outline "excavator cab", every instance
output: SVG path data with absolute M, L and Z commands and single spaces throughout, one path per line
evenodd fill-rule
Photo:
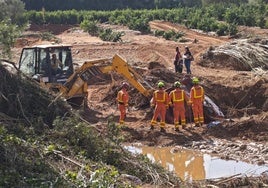
M 41 83 L 47 85 L 47 84 L 54 85 L 64 84 L 67 80 L 74 72 L 72 56 L 71 51 L 71 45 L 64 45 L 38 45 L 36 46 L 23 48 L 20 59 L 19 64 L 19 68 L 23 73 Z M 53 71 L 52 62 L 51 57 L 52 59 L 52 54 L 55 54 L 57 58 L 61 63 L 57 70 L 57 72 Z

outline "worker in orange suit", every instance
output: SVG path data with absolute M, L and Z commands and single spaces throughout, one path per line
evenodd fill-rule
M 120 112 L 119 124 L 122 125 L 124 124 L 124 122 L 126 115 L 126 110 L 128 106 L 129 96 L 128 92 L 126 91 L 130 88 L 129 87 L 128 83 L 124 82 L 123 81 L 122 86 L 121 90 L 118 92 L 117 96 L 118 108 Z
M 205 95 L 203 87 L 199 85 L 199 79 L 195 77 L 192 78 L 193 86 L 190 91 L 190 97 L 189 104 L 191 104 L 193 113 L 195 126 L 199 126 L 203 124 L 204 122 L 203 104 L 204 103 Z
M 183 89 L 181 89 L 181 83 L 178 81 L 177 80 L 174 84 L 175 89 L 170 92 L 169 97 L 170 101 L 169 105 L 173 107 L 174 123 L 175 127 L 175 131 L 179 131 L 179 118 L 183 129 L 184 129 L 186 125 L 185 110 L 185 103 L 189 102 L 188 101 L 188 97 Z
M 160 130 L 161 132 L 165 132 L 165 121 L 166 111 L 169 106 L 169 98 L 168 93 L 164 90 L 164 86 L 165 86 L 164 82 L 160 81 L 157 85 L 158 86 L 158 90 L 155 91 L 151 100 L 151 106 L 155 108 L 153 117 L 151 121 L 151 129 L 153 130 L 154 128 L 157 124 L 157 119 L 160 115 Z

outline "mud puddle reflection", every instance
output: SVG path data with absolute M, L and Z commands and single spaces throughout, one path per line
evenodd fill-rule
M 159 148 L 161 147 L 147 147 L 125 146 L 126 149 L 133 153 L 144 154 L 153 162 L 159 163 L 164 167 L 170 171 L 174 172 L 183 180 L 199 180 L 216 178 L 227 177 L 238 174 L 250 176 L 255 176 L 259 175 L 263 172 L 268 170 L 268 166 L 262 166 L 254 165 L 239 161 L 229 160 L 223 160 L 219 158 L 211 156 L 207 154 L 203 154 L 190 150 L 167 147 Z

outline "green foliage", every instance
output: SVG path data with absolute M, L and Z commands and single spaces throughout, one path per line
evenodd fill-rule
M 153 176 L 147 173 L 150 172 L 159 173 L 158 181 L 165 185 L 178 183 L 178 178 L 147 161 L 143 161 L 122 148 L 120 144 L 123 139 L 121 135 L 121 129 L 110 118 L 107 127 L 107 132 L 104 130 L 101 131 L 83 120 L 81 120 L 77 111 L 69 109 L 61 99 L 55 101 L 53 96 L 49 95 L 34 83 L 29 80 L 21 79 L 20 75 L 9 74 L 0 63 L 1 83 L 0 88 L 1 92 L 0 109 L 1 117 L 4 117 L 4 121 L 0 125 L 0 187 L 105 187 L 109 186 L 118 187 L 132 187 L 128 184 L 119 178 L 121 173 L 132 175 L 145 182 L 153 183 Z
M 202 0 L 202 5 L 205 6 L 212 4 L 235 4 L 240 5 L 248 2 L 248 0 Z
M 19 0 L 3 0 L 1 1 L 0 2 L 0 47 L 1 51 L 0 56 L 11 58 L 11 49 L 14 45 L 16 39 L 19 35 L 21 30 L 22 30 L 24 25 L 26 24 L 26 20 L 23 16 L 24 11 L 24 4 Z
M 18 27 L 17 26 L 10 23 L 11 22 L 7 20 L 5 21 L 1 21 L 0 24 L 0 50 L 2 47 L 2 50 L 0 54 L 0 56 L 6 57 L 7 55 L 10 59 L 11 57 L 11 48 L 14 46 L 16 39 L 19 35 Z
M 25 14 L 31 21 L 38 24 L 46 22 L 47 23 L 75 24 L 80 24 L 83 29 L 92 32 L 94 36 L 97 32 L 96 24 L 99 23 L 108 22 L 111 24 L 127 25 L 130 29 L 141 31 L 143 33 L 149 33 L 150 31 L 149 22 L 153 20 L 164 20 L 179 24 L 185 24 L 188 28 L 199 29 L 207 32 L 211 31 L 218 32 L 221 36 L 223 33 L 230 34 L 227 32 L 222 32 L 223 26 L 217 21 L 225 22 L 236 25 L 259 26 L 266 29 L 266 18 L 268 14 L 268 6 L 263 3 L 250 4 L 241 3 L 239 7 L 236 4 L 220 3 L 215 4 L 209 4 L 208 6 L 191 8 L 187 7 L 182 7 L 174 9 L 137 10 L 130 9 L 109 11 L 61 11 L 40 13 L 31 11 Z M 105 32 L 109 34 L 109 31 Z
M 1 163 L 0 168 L 0 187 L 38 187 L 61 186 L 66 186 L 62 180 L 62 179 L 57 176 L 54 170 L 48 167 L 35 148 L 32 143 L 26 141 L 13 134 L 10 134 L 8 130 L 2 124 L 0 127 L 0 159 Z
M 120 10 L 129 8 L 134 9 L 156 9 L 167 8 L 167 9 L 184 6 L 191 6 L 189 7 L 197 6 L 201 6 L 201 0 L 100 0 L 93 0 L 89 1 L 81 0 L 80 1 L 74 0 L 58 0 L 52 3 L 50 2 L 52 1 L 34 0 L 23 0 L 26 4 L 27 11 L 28 10 L 41 10 L 43 6 L 45 9 L 49 11 L 62 10 L 68 10 L 72 9 L 79 10 L 99 10 L 97 11 L 106 10 L 104 11 L 115 10 L 120 9 Z
M 228 29 L 229 36 L 230 34 L 231 36 L 237 34 L 238 31 L 236 25 L 232 24 L 229 24 Z
M 99 33 L 99 37 L 104 41 L 108 41 L 115 42 L 122 41 L 122 36 L 124 36 L 124 32 L 113 32 L 112 29 L 108 28 L 109 29 L 101 29 Z
M 115 187 L 117 180 L 119 176 L 119 175 L 118 171 L 115 168 L 111 167 L 113 168 L 102 167 L 97 170 L 92 174 L 90 182 L 90 187 L 95 188 L 100 188 Z
M 219 23 L 218 28 L 216 31 L 217 35 L 222 36 L 226 35 L 228 32 L 228 25 L 223 23 Z
M 217 27 L 217 24 L 215 19 L 211 18 L 204 18 L 198 21 L 200 22 L 197 23 L 197 27 L 196 28 L 205 32 L 215 31 Z
M 50 32 L 44 32 L 42 33 L 41 34 L 41 39 L 44 40 L 50 41 L 56 37 Z
M 110 117 L 108 119 L 108 124 L 107 129 L 108 127 L 107 137 L 113 141 L 116 145 L 121 145 L 119 144 L 123 141 L 123 137 L 120 134 L 120 132 L 122 127 L 118 126 L 120 125 L 115 125 L 117 124 L 113 121 L 111 120 L 114 118 Z
M 148 33 L 150 32 L 149 21 L 147 18 L 141 18 L 143 17 L 139 18 L 135 17 L 130 20 L 129 21 L 127 24 L 128 27 L 133 30 L 137 30 L 142 32 L 143 33 Z
M 154 33 L 155 36 L 163 36 L 165 32 L 166 31 L 160 30 L 155 30 Z
M 9 84 L 0 84 L 1 95 L 6 96 L 6 100 L 1 100 L 0 108 L 0 112 L 2 112 L 12 117 L 17 118 L 23 119 L 27 122 L 30 127 L 31 125 L 31 121 L 35 123 L 38 122 L 41 124 L 43 122 L 48 126 L 52 127 L 52 123 L 57 116 L 62 116 L 68 110 L 69 106 L 66 106 L 66 102 L 58 100 L 53 103 L 50 102 L 54 97 L 52 96 L 46 91 L 42 89 L 36 84 L 32 84 L 29 80 L 23 79 L 18 75 L 11 75 L 0 63 L 0 73 L 1 71 L 0 82 Z M 42 121 L 40 121 L 40 117 L 42 117 Z
M 232 8 L 227 9 L 224 17 L 226 21 L 227 22 L 231 24 L 243 25 L 250 26 L 257 26 L 264 27 L 265 23 L 264 25 L 265 20 L 262 18 L 266 11 L 266 16 L 267 14 L 268 7 L 263 3 L 259 3 L 261 4 L 244 4 L 239 7 L 235 6 L 230 7 Z
M 161 36 L 167 40 L 171 40 L 176 41 L 182 37 L 183 35 L 184 37 L 184 33 L 180 32 L 177 32 L 173 30 L 165 31 L 155 30 L 154 33 L 155 36 Z
M 77 174 L 78 173 L 74 172 L 67 170 L 65 173 L 65 175 L 67 178 L 68 179 L 71 181 L 75 181 L 77 178 Z
M 24 7 L 24 3 L 22 1 L 18 0 L 4 0 L 0 1 L 0 21 L 2 21 L 8 19 L 10 20 L 10 24 L 13 24 L 21 26 L 25 24 L 26 23 L 24 19 L 22 19 L 23 15 L 23 14 L 25 11 Z
M 80 24 L 80 27 L 85 31 L 89 33 L 90 35 L 94 36 L 98 36 L 99 33 L 99 29 L 97 25 L 98 23 L 98 21 L 91 21 L 87 19 L 83 20 Z
M 124 36 L 124 32 L 113 32 L 112 29 L 108 28 L 109 29 L 103 29 L 97 26 L 98 22 L 96 21 L 91 21 L 87 19 L 85 20 L 84 20 L 80 23 L 80 27 L 85 31 L 89 33 L 89 34 L 93 36 L 97 36 L 101 38 L 104 41 L 108 41 L 115 42 L 122 41 L 122 36 Z

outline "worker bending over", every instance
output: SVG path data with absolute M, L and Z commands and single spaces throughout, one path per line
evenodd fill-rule
M 199 85 L 199 81 L 198 78 L 194 77 L 192 78 L 193 86 L 190 91 L 190 97 L 189 104 L 193 105 L 192 106 L 192 109 L 193 113 L 195 126 L 198 126 L 203 124 L 204 122 L 203 103 L 205 98 L 204 96 L 205 96 L 203 87 Z
M 181 123 L 183 129 L 184 129 L 186 125 L 185 110 L 185 103 L 187 103 L 188 99 L 188 98 L 185 91 L 182 89 L 181 88 L 181 83 L 178 81 L 177 80 L 174 84 L 175 89 L 170 92 L 169 97 L 170 101 L 169 105 L 173 107 L 174 123 L 175 127 L 175 131 L 179 131 L 179 125 Z M 179 124 L 179 119 L 180 119 L 180 123 Z
M 126 110 L 128 106 L 129 96 L 128 92 L 126 91 L 130 88 L 129 87 L 128 83 L 124 82 L 123 81 L 121 89 L 118 93 L 117 96 L 118 108 L 120 112 L 119 124 L 122 125 L 123 125 L 125 120 L 126 114 Z
M 151 106 L 155 108 L 153 117 L 151 121 L 151 129 L 154 129 L 155 125 L 157 125 L 157 119 L 160 115 L 160 130 L 161 132 L 165 132 L 165 121 L 166 111 L 169 105 L 169 98 L 168 94 L 164 89 L 165 83 L 160 81 L 157 85 L 158 86 L 158 90 L 155 91 L 151 100 Z

